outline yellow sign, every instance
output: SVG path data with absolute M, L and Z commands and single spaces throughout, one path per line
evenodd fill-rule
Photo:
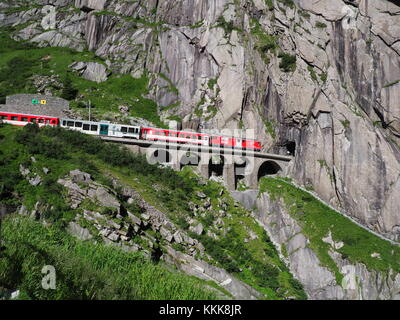
M 40 104 L 45 105 L 47 102 L 47 100 L 32 99 L 32 104 Z

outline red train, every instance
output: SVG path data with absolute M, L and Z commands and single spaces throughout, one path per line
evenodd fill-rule
M 97 122 L 53 117 L 38 115 L 22 114 L 6 112 L 0 112 L 0 120 L 7 123 L 20 126 L 24 126 L 30 123 L 36 123 L 40 126 L 59 126 L 68 129 L 82 132 L 87 134 L 123 138 L 139 139 L 157 141 L 168 141 L 178 143 L 191 144 L 207 146 L 211 146 L 260 151 L 262 147 L 260 142 L 252 139 L 223 136 L 218 135 L 185 131 L 180 131 L 167 129 L 133 126 L 121 124 L 115 124 L 105 121 Z
M 260 142 L 255 140 L 249 139 L 243 139 L 235 137 L 223 136 L 215 135 L 211 135 L 204 133 L 189 132 L 172 130 L 168 129 L 151 128 L 141 127 L 141 139 L 150 140 L 154 140 L 169 141 L 179 143 L 185 143 L 209 146 L 213 146 L 233 148 L 246 149 L 250 149 L 256 151 L 260 151 L 262 147 Z

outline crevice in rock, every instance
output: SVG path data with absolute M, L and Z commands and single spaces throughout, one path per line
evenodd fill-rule
M 83 6 L 79 9 L 82 11 L 86 13 L 88 13 L 92 11 L 93 11 L 95 10 L 86 6 Z

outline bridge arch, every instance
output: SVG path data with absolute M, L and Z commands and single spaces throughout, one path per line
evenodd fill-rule
M 278 174 L 282 169 L 280 165 L 277 162 L 269 160 L 264 162 L 259 166 L 257 177 L 258 182 L 262 177 L 274 175 Z

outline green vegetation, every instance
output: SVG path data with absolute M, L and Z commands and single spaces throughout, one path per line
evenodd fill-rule
M 295 7 L 295 4 L 293 0 L 278 0 L 279 2 L 288 7 L 292 9 Z
M 318 77 L 317 79 L 317 75 L 313 67 L 312 66 L 308 66 L 307 68 L 310 73 L 311 77 L 314 81 L 317 81 Z
M 350 122 L 347 118 L 346 120 L 342 120 L 341 122 L 344 128 L 349 128 L 350 126 Z
M 265 2 L 269 10 L 272 11 L 274 9 L 274 5 L 273 0 L 265 0 Z
M 84 242 L 74 239 L 55 226 L 44 226 L 40 223 L 25 217 L 10 216 L 3 222 L 2 237 L 5 241 L 6 249 L 0 257 L 0 286 L 8 288 L 18 288 L 20 292 L 19 299 L 153 299 L 216 299 L 215 295 L 205 289 L 201 281 L 176 273 L 169 271 L 161 265 L 156 265 L 147 260 L 139 253 L 128 253 L 116 248 L 88 242 Z M 41 272 L 44 265 L 51 265 L 55 267 L 56 273 L 56 290 L 44 290 L 41 285 L 43 276 Z
M 275 123 L 272 121 L 263 120 L 264 124 L 266 128 L 266 132 L 274 139 L 276 138 Z
M 169 91 L 177 95 L 179 95 L 179 91 L 173 83 L 165 74 L 161 73 L 159 73 L 159 76 L 167 82 L 168 84 L 167 89 L 168 87 Z
M 145 74 L 137 80 L 129 75 L 112 75 L 106 82 L 98 83 L 84 79 L 74 72 L 70 72 L 68 66 L 76 61 L 88 62 L 92 61 L 100 63 L 105 63 L 89 51 L 80 52 L 70 49 L 54 47 L 38 48 L 27 42 L 17 42 L 9 38 L 8 34 L 13 29 L 9 27 L 0 29 L 0 40 L 2 44 L 0 51 L 0 103 L 5 102 L 5 96 L 20 93 L 37 93 L 37 88 L 33 86 L 32 76 L 51 76 L 56 75 L 64 85 L 64 88 L 51 88 L 55 95 L 61 96 L 71 101 L 71 106 L 75 108 L 82 108 L 90 100 L 93 108 L 92 112 L 93 118 L 98 120 L 106 118 L 108 112 L 118 112 L 118 105 L 126 105 L 130 107 L 130 116 L 140 117 L 150 121 L 161 128 L 166 126 L 161 122 L 157 112 L 158 108 L 155 102 L 145 97 L 148 93 L 149 76 Z
M 396 81 L 391 82 L 385 85 L 384 84 L 384 88 L 387 88 L 395 85 L 399 83 L 400 83 L 400 80 L 396 80 Z
M 223 29 L 225 33 L 225 35 L 230 35 L 231 32 L 235 30 L 235 31 L 242 32 L 242 31 L 243 30 L 236 26 L 235 25 L 233 21 L 229 21 L 229 22 L 225 20 L 224 16 L 221 15 L 217 20 L 217 25 L 216 23 L 215 27 L 219 27 Z
M 73 100 L 75 99 L 78 92 L 78 90 L 77 89 L 73 87 L 73 84 L 70 78 L 68 76 L 64 79 L 63 84 L 63 86 L 61 94 L 61 98 L 68 100 Z
M 318 28 L 322 28 L 322 29 L 327 27 L 327 25 L 326 24 L 319 21 L 318 20 L 315 24 L 316 27 Z
M 109 144 L 90 136 L 57 128 L 39 128 L 33 124 L 20 128 L 4 125 L 0 129 L 0 136 L 2 148 L 0 155 L 0 202 L 17 206 L 23 204 L 30 210 L 39 202 L 44 212 L 43 217 L 51 227 L 43 227 L 37 222 L 11 219 L 7 221 L 7 241 L 15 242 L 15 238 L 11 238 L 16 223 L 28 224 L 35 223 L 39 231 L 31 237 L 31 241 L 15 259 L 7 262 L 16 264 L 1 273 L 0 286 L 8 287 L 14 282 L 25 289 L 25 294 L 31 298 L 43 297 L 41 292 L 36 294 L 32 282 L 24 283 L 29 274 L 25 269 L 15 278 L 10 272 L 14 270 L 22 270 L 18 266 L 26 264 L 38 266 L 42 263 L 41 256 L 33 254 L 38 247 L 44 255 L 51 257 L 62 274 L 71 273 L 66 279 L 73 291 L 83 273 L 94 274 L 88 285 L 98 288 L 98 295 L 92 298 L 110 298 L 116 292 L 107 293 L 102 282 L 114 268 L 96 268 L 104 256 L 97 260 L 91 258 L 97 248 L 94 244 L 82 244 L 78 241 L 66 240 L 62 235 L 68 223 L 84 208 L 93 209 L 104 214 L 108 214 L 108 208 L 98 208 L 96 204 L 86 201 L 80 208 L 73 210 L 66 205 L 63 188 L 56 181 L 67 174 L 70 170 L 77 169 L 90 173 L 93 179 L 106 185 L 111 185 L 107 177 L 112 176 L 138 191 L 144 199 L 160 210 L 167 213 L 176 224 L 188 231 L 191 236 L 201 241 L 212 259 L 208 262 L 227 269 L 237 277 L 265 294 L 268 299 L 281 299 L 290 295 L 302 300 L 306 298 L 300 283 L 293 279 L 265 232 L 253 219 L 244 208 L 234 205 L 234 201 L 219 183 L 207 180 L 206 185 L 200 185 L 198 176 L 187 167 L 180 173 L 149 164 L 144 156 L 133 154 L 116 144 Z M 195 216 L 189 203 L 202 204 L 196 194 L 203 191 L 211 200 L 212 208 L 218 208 L 219 202 L 223 201 L 226 206 L 226 216 L 222 217 L 227 230 L 216 230 L 214 226 L 218 211 L 210 209 L 204 217 L 197 217 L 206 229 L 201 236 L 191 233 L 186 218 Z M 153 285 L 152 281 L 141 280 L 139 275 L 138 293 L 130 293 L 122 287 L 118 290 L 119 297 L 163 298 L 206 298 L 211 296 L 199 289 L 197 297 L 193 291 L 197 282 L 188 282 L 188 291 L 183 291 L 181 295 L 167 291 L 174 289 L 168 284 L 179 276 L 166 274 L 167 284 L 164 292 L 149 291 L 148 296 L 143 296 L 144 288 Z M 19 170 L 21 164 L 33 173 L 42 176 L 42 183 L 35 187 L 31 185 L 20 175 Z M 155 278 L 150 264 L 143 271 L 143 277 L 147 279 L 146 273 Z M 58 297 L 66 298 L 76 292 L 62 291 Z M 220 239 L 216 240 L 207 235 L 207 230 L 215 232 Z M 256 238 L 246 242 L 250 230 L 255 234 Z M 68 265 L 63 268 L 63 261 L 70 261 L 77 269 Z M 134 212 L 141 211 L 133 204 L 128 208 Z M 116 274 L 115 286 L 119 287 L 120 274 Z M 57 238 L 46 238 L 46 230 Z M 88 266 L 88 271 L 79 269 L 79 265 Z M 48 174 L 43 174 L 43 166 L 50 170 Z M 125 255 L 115 248 L 106 250 L 115 250 L 116 254 Z M 13 257 L 15 251 L 11 251 L 6 256 Z M 29 256 L 37 257 L 38 260 L 30 261 Z M 131 284 L 131 279 L 127 274 L 125 280 Z M 47 249 L 43 249 L 49 240 L 50 244 Z M 155 290 L 162 290 L 154 283 Z M 131 259 L 132 255 L 126 254 L 127 259 Z M 89 287 L 88 296 L 93 293 Z M 115 263 L 126 265 L 124 261 Z M 104 255 L 112 256 L 111 251 Z M 27 238 L 22 232 L 20 237 Z M 160 263 L 156 268 L 163 268 Z M 43 234 L 43 238 L 39 238 L 39 234 Z M 83 225 L 90 229 L 90 225 Z M 10 246 L 10 250 L 16 249 Z
M 25 205 L 30 211 L 38 201 L 43 207 L 43 217 L 47 222 L 46 226 L 26 218 L 10 216 L 3 224 L 2 235 L 7 249 L 0 258 L 0 286 L 8 288 L 17 288 L 21 290 L 21 298 L 34 299 L 207 299 L 216 297 L 206 291 L 202 282 L 167 270 L 162 264 L 154 264 L 145 260 L 140 254 L 126 253 L 117 248 L 105 247 L 100 244 L 86 243 L 70 238 L 64 231 L 67 223 L 73 219 L 79 210 L 72 210 L 65 204 L 63 187 L 55 182 L 72 169 L 79 168 L 91 174 L 98 181 L 106 183 L 106 179 L 99 163 L 103 161 L 109 164 L 126 165 L 126 161 L 131 161 L 130 170 L 163 182 L 172 187 L 172 183 L 184 183 L 180 177 L 172 172 L 148 164 L 144 158 L 136 157 L 114 145 L 109 145 L 91 137 L 60 129 L 44 128 L 40 130 L 32 124 L 22 129 L 5 125 L 0 128 L 1 149 L 0 156 L 0 202 L 9 205 Z M 55 265 L 57 272 L 57 290 L 42 291 L 39 280 L 44 276 L 40 272 L 43 265 Z M 19 172 L 20 165 L 27 167 L 31 172 L 42 176 L 42 183 L 35 187 L 22 178 Z M 50 170 L 47 175 L 43 174 L 43 166 Z M 120 163 L 118 157 L 126 157 Z M 30 158 L 35 156 L 35 162 Z
M 336 274 L 336 278 L 339 284 L 343 276 L 339 271 L 338 267 L 327 252 L 332 249 L 329 244 L 322 241 L 331 231 L 334 242 L 343 242 L 344 246 L 336 250 L 353 263 L 362 263 L 366 265 L 369 270 L 375 270 L 387 273 L 392 269 L 396 272 L 400 272 L 400 248 L 376 236 L 355 224 L 350 220 L 339 213 L 331 209 L 308 193 L 297 188 L 286 181 L 274 178 L 262 178 L 260 186 L 260 192 L 268 192 L 274 200 L 282 199 L 292 217 L 300 224 L 305 235 L 310 241 L 309 247 L 314 250 L 321 262 Z M 380 258 L 370 257 L 374 253 L 379 253 Z M 297 214 L 299 212 L 305 213 L 301 215 Z
M 194 190 L 204 192 L 206 196 L 210 198 L 212 207 L 217 209 L 220 202 L 228 204 L 227 216 L 221 218 L 224 222 L 227 231 L 216 230 L 214 224 L 218 213 L 212 211 L 199 219 L 205 229 L 201 236 L 189 231 L 190 236 L 199 240 L 204 246 L 208 254 L 217 261 L 219 266 L 232 273 L 239 279 L 249 284 L 266 295 L 268 299 L 277 299 L 292 295 L 299 299 L 307 299 L 300 283 L 293 279 L 286 267 L 279 258 L 277 251 L 265 232 L 254 220 L 244 208 L 234 206 L 234 200 L 224 191 L 221 197 L 221 186 L 213 181 L 209 181 L 205 186 L 199 186 L 195 183 Z M 188 180 L 197 179 L 188 166 L 180 173 Z M 176 221 L 186 231 L 189 227 L 183 219 L 179 212 L 175 212 Z M 207 230 L 214 233 L 219 237 L 218 241 L 208 235 Z M 198 198 L 192 196 L 190 202 L 201 204 Z M 249 241 L 249 229 L 257 236 Z M 281 281 L 285 278 L 291 281 Z M 194 213 L 188 212 L 191 216 Z
M 307 11 L 303 10 L 299 10 L 299 13 L 301 17 L 308 19 L 311 17 L 309 13 Z
M 218 80 L 218 78 L 213 78 L 215 79 L 209 79 L 208 84 L 207 82 L 208 87 L 210 90 L 214 90 L 214 88 L 217 84 Z
M 256 41 L 255 48 L 266 62 L 269 63 L 268 53 L 276 54 L 276 50 L 279 46 L 277 40 L 275 36 L 269 35 L 264 31 L 261 25 L 257 19 L 252 18 L 250 22 L 251 24 L 251 33 L 253 34 Z
M 324 84 L 325 83 L 326 83 L 328 76 L 329 75 L 325 72 L 324 72 L 320 74 L 320 78 Z
M 296 68 L 296 56 L 287 54 L 287 53 L 282 52 L 277 56 L 282 59 L 281 60 L 279 67 L 285 72 L 294 72 Z

